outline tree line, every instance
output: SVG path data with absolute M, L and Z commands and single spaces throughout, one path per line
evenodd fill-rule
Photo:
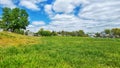
M 120 28 L 114 28 L 110 29 L 105 29 L 104 31 L 97 33 L 99 32 L 95 33 L 95 37 L 99 37 L 108 38 L 120 38 Z
M 87 37 L 89 35 L 85 34 L 85 32 L 83 30 L 73 31 L 72 32 L 64 31 L 63 30 L 58 32 L 54 31 L 45 30 L 42 28 L 36 33 L 34 34 L 37 36 L 74 36 Z

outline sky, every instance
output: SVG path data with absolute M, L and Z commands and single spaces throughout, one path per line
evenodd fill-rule
M 70 31 L 83 30 L 86 32 L 99 32 L 105 30 L 103 29 L 120 28 L 120 0 L 0 0 L 0 18 L 2 14 L 2 8 L 7 7 L 11 8 L 15 8 L 17 7 L 23 9 L 24 9 L 28 12 L 29 16 L 29 19 L 30 23 L 27 27 L 27 29 L 33 32 L 37 32 L 41 28 L 43 28 L 47 30 L 62 31 L 62 30 L 66 31 Z

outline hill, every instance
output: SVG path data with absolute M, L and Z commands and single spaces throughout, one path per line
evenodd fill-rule
M 0 32 L 0 46 L 12 46 L 25 45 L 38 43 L 38 38 L 37 37 L 33 37 L 22 35 L 9 32 Z M 40 42 L 40 41 L 39 40 L 39 42 Z

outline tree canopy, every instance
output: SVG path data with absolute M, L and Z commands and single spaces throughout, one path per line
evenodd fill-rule
M 2 28 L 7 31 L 10 30 L 12 32 L 13 32 L 17 29 L 18 30 L 22 29 L 26 29 L 26 26 L 30 25 L 29 24 L 28 17 L 28 13 L 23 9 L 16 8 L 12 9 L 5 7 L 4 9 L 3 7 L 2 20 L 0 23 L 0 28 Z

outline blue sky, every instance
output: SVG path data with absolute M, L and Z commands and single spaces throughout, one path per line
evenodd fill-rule
M 84 30 L 86 32 L 99 32 L 105 29 L 110 28 L 120 28 L 120 7 L 119 9 L 120 4 L 120 0 L 99 0 L 101 1 L 95 0 L 0 0 L 0 17 L 2 13 L 2 8 L 5 7 L 13 8 L 18 7 L 24 9 L 28 12 L 29 16 L 30 25 L 26 28 L 29 29 L 31 31 L 36 32 L 41 28 L 43 28 L 47 30 L 52 30 L 59 31 L 63 30 L 67 31 Z

